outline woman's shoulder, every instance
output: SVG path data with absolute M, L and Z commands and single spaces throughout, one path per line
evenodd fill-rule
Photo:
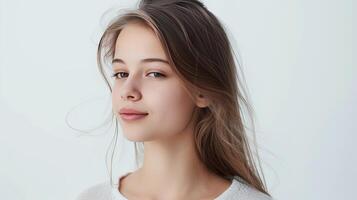
M 76 200 L 111 200 L 112 198 L 112 187 L 109 181 L 104 181 L 92 185 L 87 188 L 78 194 Z
M 242 184 L 240 190 L 240 197 L 237 199 L 248 200 L 275 200 L 270 196 L 269 196 L 266 194 L 247 184 L 241 183 Z
M 274 200 L 273 198 L 260 191 L 253 187 L 243 181 L 243 182 L 239 179 L 233 179 L 233 183 L 229 189 L 215 200 Z

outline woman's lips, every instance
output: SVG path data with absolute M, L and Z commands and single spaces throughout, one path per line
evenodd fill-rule
M 141 119 L 147 116 L 149 114 L 133 114 L 125 113 L 121 113 L 120 116 L 123 120 L 129 120 L 129 121 Z

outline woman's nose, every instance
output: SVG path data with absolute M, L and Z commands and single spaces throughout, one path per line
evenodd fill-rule
M 127 78 L 120 89 L 120 95 L 123 100 L 131 100 L 136 101 L 136 100 L 140 99 L 141 95 L 138 84 L 138 82 L 133 79 Z

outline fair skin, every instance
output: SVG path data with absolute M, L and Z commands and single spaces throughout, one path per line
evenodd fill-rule
M 167 199 L 171 200 L 182 199 L 213 199 L 221 194 L 230 186 L 231 182 L 214 174 L 201 162 L 195 149 L 193 134 L 192 113 L 195 106 L 202 107 L 207 106 L 208 102 L 204 97 L 197 97 L 195 101 L 190 98 L 182 83 L 169 64 L 164 62 L 140 62 L 146 58 L 157 58 L 169 61 L 159 40 L 151 29 L 143 24 L 131 22 L 125 26 L 117 38 L 113 66 L 113 73 L 120 72 L 114 80 L 112 96 L 113 110 L 117 117 L 125 137 L 129 140 L 139 142 L 144 142 L 144 157 L 143 166 L 137 170 L 122 178 L 118 189 L 127 199 Z M 148 113 L 145 118 L 128 122 L 120 118 L 119 108 L 128 107 Z M 161 73 L 156 74 L 151 72 Z

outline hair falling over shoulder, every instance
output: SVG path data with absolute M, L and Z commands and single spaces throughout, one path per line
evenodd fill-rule
M 227 179 L 232 179 L 237 177 L 262 192 L 270 196 L 267 190 L 257 150 L 254 133 L 253 110 L 249 103 L 247 94 L 244 88 L 244 78 L 243 73 L 238 73 L 240 65 L 235 63 L 235 54 L 222 24 L 199 0 L 141 0 L 136 9 L 126 10 L 110 21 L 101 38 L 98 46 L 97 59 L 99 69 L 112 93 L 112 88 L 104 69 L 105 62 L 113 59 L 116 39 L 126 24 L 135 21 L 142 22 L 153 30 L 162 44 L 173 69 L 184 83 L 192 98 L 198 93 L 209 99 L 210 103 L 208 107 L 200 108 L 195 108 L 194 115 L 195 124 L 194 135 L 197 152 L 201 160 L 210 170 L 218 175 Z M 244 121 L 244 110 L 247 111 L 253 124 L 253 144 L 250 144 Z M 135 143 L 136 157 L 139 151 L 136 143 Z

